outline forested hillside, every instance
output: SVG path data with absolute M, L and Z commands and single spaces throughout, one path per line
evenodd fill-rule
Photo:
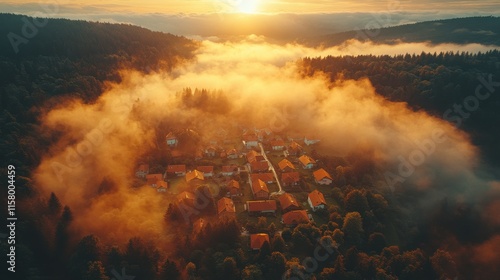
M 120 77 L 118 71 L 122 69 L 135 69 L 142 72 L 149 72 L 157 69 L 168 70 L 184 60 L 192 58 L 196 43 L 183 37 L 152 31 L 133 25 L 101 23 L 60 19 L 37 19 L 20 15 L 0 14 L 0 33 L 3 38 L 0 42 L 0 131 L 3 137 L 0 143 L 0 151 L 3 155 L 2 166 L 6 166 L 4 160 L 8 158 L 18 160 L 18 166 L 28 168 L 37 164 L 40 151 L 45 143 L 40 143 L 36 130 L 36 119 L 40 111 L 56 104 L 63 97 L 77 97 L 87 102 L 95 100 L 102 92 L 105 81 L 119 81 Z M 20 174 L 27 175 L 29 170 L 21 170 Z
M 394 44 L 398 42 L 428 42 L 433 44 L 448 43 L 464 44 L 471 43 L 475 43 L 489 45 L 500 45 L 500 37 L 498 33 L 500 29 L 500 18 L 496 17 L 479 17 L 461 18 L 431 21 L 391 27 L 384 27 L 390 22 L 385 22 L 391 15 L 385 15 L 380 17 L 380 21 L 376 16 L 367 28 L 357 31 L 351 31 L 311 38 L 304 41 L 305 44 L 314 45 L 318 45 L 322 44 L 328 46 L 338 45 L 348 40 L 353 39 L 364 41 L 371 41 L 378 43 Z
M 500 76 L 500 53 L 497 49 L 489 52 L 476 54 L 462 53 L 445 53 L 433 54 L 423 53 L 419 55 L 377 56 L 306 58 L 302 61 L 304 75 L 311 75 L 318 71 L 327 73 L 333 81 L 341 77 L 349 79 L 358 79 L 366 77 L 372 82 L 378 93 L 393 101 L 406 102 L 416 110 L 424 110 L 453 123 L 459 128 L 470 133 L 474 142 L 482 148 L 483 154 L 489 161 L 500 164 L 500 150 L 497 144 L 500 140 L 500 132 L 497 128 L 500 118 L 499 108 L 500 104 L 499 90 Z M 479 95 L 485 95 L 484 100 L 474 99 L 479 101 L 477 106 L 475 100 L 468 100 L 475 97 L 479 86 Z M 464 116 L 455 108 L 455 104 L 464 107 Z

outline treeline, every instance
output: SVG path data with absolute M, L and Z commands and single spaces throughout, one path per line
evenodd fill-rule
M 332 81 L 340 79 L 355 79 L 368 78 L 375 87 L 377 92 L 389 100 L 399 102 L 406 102 L 416 110 L 424 110 L 448 121 L 470 133 L 474 142 L 481 147 L 485 157 L 496 165 L 500 164 L 500 150 L 497 144 L 500 140 L 500 131 L 496 128 L 500 120 L 500 114 L 497 108 L 500 106 L 499 88 L 500 78 L 500 51 L 492 50 L 484 53 L 451 52 L 411 54 L 392 56 L 377 56 L 369 55 L 357 56 L 305 58 L 301 61 L 303 75 L 312 75 L 318 71 L 326 73 Z M 455 108 L 455 104 L 463 107 L 466 114 L 462 116 Z M 476 97 L 478 87 L 480 96 L 487 96 L 486 100 L 482 100 Z M 476 110 L 466 110 L 472 107 Z

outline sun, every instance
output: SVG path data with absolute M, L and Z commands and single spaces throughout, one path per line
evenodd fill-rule
M 236 7 L 239 12 L 243 13 L 252 14 L 258 12 L 259 0 L 238 0 L 236 4 Z

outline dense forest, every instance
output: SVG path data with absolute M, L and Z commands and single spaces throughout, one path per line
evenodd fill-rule
M 489 45 L 500 45 L 500 39 L 497 33 L 500 28 L 500 18 L 496 17 L 474 17 L 429 21 L 405 25 L 386 27 L 392 24 L 390 14 L 374 15 L 374 19 L 365 26 L 367 27 L 357 31 L 350 31 L 310 38 L 304 40 L 304 44 L 313 45 L 335 46 L 352 39 L 356 39 L 362 41 L 371 41 L 375 43 L 395 44 L 399 42 L 427 42 L 432 44 L 449 43 L 463 44 L 474 43 Z
M 277 225 L 260 216 L 257 223 L 250 222 L 242 225 L 236 219 L 212 221 L 196 232 L 178 220 L 174 205 L 165 206 L 164 222 L 175 226 L 178 232 L 172 247 L 161 247 L 146 236 L 133 237 L 126 245 L 105 244 L 96 234 L 76 238 L 70 228 L 74 219 L 72 210 L 53 193 L 48 197 L 40 197 L 30 179 L 30 174 L 50 145 L 51 138 L 40 134 L 38 118 L 42 112 L 55 106 L 64 98 L 77 97 L 91 104 L 105 89 L 107 81 L 120 81 L 119 70 L 125 67 L 147 72 L 159 69 L 171 69 L 183 61 L 191 59 L 198 44 L 184 38 L 150 31 L 136 26 L 52 19 L 40 29 L 36 38 L 20 45 L 17 54 L 7 40 L 0 42 L 0 135 L 1 170 L 4 175 L 8 164 L 16 165 L 19 220 L 17 231 L 17 272 L 14 279 L 61 279 L 90 280 L 133 279 L 119 276 L 132 275 L 137 279 L 325 279 L 484 279 L 498 274 L 498 268 L 467 259 L 467 251 L 458 253 L 458 259 L 440 245 L 453 235 L 462 244 L 473 246 L 498 233 L 499 228 L 491 228 L 471 206 L 444 200 L 431 218 L 415 221 L 398 206 L 413 202 L 411 192 L 396 197 L 380 192 L 360 183 L 361 172 L 355 155 L 343 159 L 321 158 L 326 165 L 338 166 L 341 160 L 343 167 L 335 169 L 333 189 L 327 194 L 337 203 L 318 213 L 327 222 L 304 224 L 277 232 Z M 306 77 L 320 71 L 328 74 L 333 81 L 340 77 L 355 79 L 368 77 L 379 93 L 389 100 L 406 102 L 416 110 L 424 110 L 441 117 L 455 103 L 460 104 L 481 84 L 478 74 L 487 80 L 500 81 L 499 51 L 477 54 L 457 53 L 381 56 L 306 58 L 299 62 Z M 469 132 L 491 162 L 499 164 L 500 152 L 496 144 L 500 138 L 500 133 L 496 127 L 500 119 L 498 94 L 493 91 L 491 97 L 480 104 L 481 109 L 473 113 L 460 127 Z M 180 96 L 186 107 L 204 110 L 200 104 L 210 104 L 208 111 L 226 101 L 218 92 L 186 89 Z M 251 233 L 268 233 L 271 239 L 256 251 L 251 251 L 239 231 L 243 225 Z M 22 29 L 28 16 L 0 15 L 0 29 L 3 34 Z M 0 248 L 2 252 L 7 252 L 7 244 L 2 241 Z M 7 214 L 2 211 L 1 219 L 5 220 Z M 2 195 L 2 206 L 7 203 Z
M 497 128 L 500 118 L 498 111 L 500 104 L 500 98 L 498 94 L 500 79 L 500 53 L 497 49 L 484 53 L 422 53 L 418 55 L 412 54 L 393 56 L 348 56 L 342 57 L 306 58 L 301 61 L 304 75 L 312 75 L 318 71 L 326 73 L 333 82 L 338 78 L 357 79 L 367 77 L 379 93 L 391 101 L 408 103 L 415 110 L 423 110 L 452 123 L 459 128 L 468 132 L 472 137 L 475 144 L 481 147 L 485 158 L 496 165 L 500 166 L 500 150 L 497 144 L 500 140 L 500 132 Z M 486 99 L 480 101 L 476 110 L 464 112 L 463 118 L 454 108 L 455 104 L 468 108 L 467 102 L 469 97 L 475 96 L 477 88 L 481 87 L 479 93 L 489 95 Z

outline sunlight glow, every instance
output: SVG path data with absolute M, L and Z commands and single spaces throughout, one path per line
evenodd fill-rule
M 237 10 L 242 13 L 252 14 L 257 12 L 259 4 L 259 0 L 240 0 L 236 2 Z

